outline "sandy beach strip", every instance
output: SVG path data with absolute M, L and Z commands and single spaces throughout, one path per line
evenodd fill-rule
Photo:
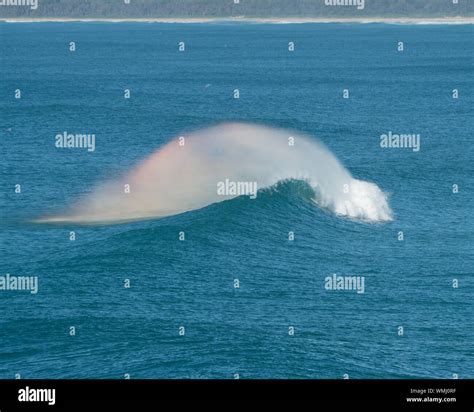
M 334 23 L 365 24 L 375 23 L 396 24 L 474 24 L 474 17 L 463 17 L 422 18 L 396 17 L 398 18 L 372 17 L 348 18 L 321 18 L 315 17 L 301 18 L 297 17 L 279 18 L 253 18 L 249 17 L 197 18 L 46 18 L 14 18 L 0 17 L 0 22 L 15 23 L 40 23 L 44 22 L 48 23 L 55 22 L 61 23 L 74 22 L 96 22 L 119 23 L 168 23 L 191 24 L 214 23 L 243 23 L 266 24 L 294 24 L 317 23 Z

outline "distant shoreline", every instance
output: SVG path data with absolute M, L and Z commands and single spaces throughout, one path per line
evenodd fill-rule
M 362 24 L 375 23 L 398 24 L 474 24 L 474 17 L 465 17 L 413 18 L 406 17 L 394 18 L 375 17 L 333 18 L 249 18 L 245 17 L 209 18 L 105 18 L 14 18 L 0 17 L 0 22 L 15 23 L 29 23 L 56 22 L 60 23 L 75 22 L 97 22 L 120 23 L 178 23 L 182 24 L 197 23 L 246 23 L 279 24 L 329 23 L 357 23 Z

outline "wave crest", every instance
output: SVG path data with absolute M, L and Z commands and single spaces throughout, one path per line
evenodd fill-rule
M 242 123 L 229 123 L 201 130 L 185 136 L 182 146 L 178 137 L 152 154 L 122 178 L 99 185 L 93 192 L 77 202 L 65 214 L 39 219 L 38 222 L 71 222 L 87 224 L 102 224 L 169 216 L 197 209 L 238 196 L 236 194 L 222 195 L 215 189 L 218 183 L 227 179 L 234 182 L 256 182 L 259 189 L 267 188 L 285 180 L 306 180 L 314 190 L 314 203 L 338 215 L 369 222 L 392 221 L 392 214 L 386 195 L 376 184 L 355 179 L 351 175 L 328 149 L 315 139 L 289 131 Z M 130 189 L 129 194 L 123 189 L 127 184 Z M 290 136 L 294 144 L 289 144 Z

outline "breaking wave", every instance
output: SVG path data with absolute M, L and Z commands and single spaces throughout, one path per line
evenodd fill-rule
M 105 224 L 170 216 L 197 209 L 238 196 L 235 192 L 223 195 L 216 190 L 220 182 L 255 182 L 259 189 L 271 187 L 280 182 L 290 180 L 303 180 L 311 186 L 313 192 L 312 199 L 317 205 L 330 211 L 337 215 L 363 221 L 380 222 L 392 220 L 392 213 L 385 193 L 374 183 L 354 179 L 333 154 L 321 143 L 310 137 L 280 129 L 241 123 L 228 123 L 201 130 L 185 136 L 184 143 L 176 138 L 152 154 L 122 178 L 98 185 L 92 192 L 76 202 L 64 214 L 41 218 L 36 222 L 98 224 Z M 288 144 L 290 135 L 295 145 Z

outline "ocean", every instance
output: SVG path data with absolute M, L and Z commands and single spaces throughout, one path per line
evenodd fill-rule
M 0 378 L 313 378 L 474 378 L 473 221 L 473 25 L 295 24 L 0 23 L 0 146 L 0 216 Z M 175 213 L 134 215 L 101 185 L 140 166 L 153 153 L 162 162 L 165 144 L 200 130 L 202 148 L 210 145 L 206 127 L 234 121 L 235 151 L 212 153 L 212 162 L 193 151 L 184 164 L 171 162 L 169 172 L 155 176 L 142 187 L 142 205 L 153 211 L 161 200 L 174 196 L 186 203 L 173 205 Z M 260 187 L 255 200 L 244 195 L 217 202 L 206 197 L 198 177 L 214 175 L 217 169 L 254 179 L 254 171 L 273 183 Z M 342 213 L 348 202 L 315 202 L 315 184 L 330 190 L 340 164 L 356 180 L 373 183 L 379 190 L 363 214 L 367 193 L 357 193 L 356 213 Z M 292 176 L 278 148 L 275 127 L 308 136 L 308 146 L 293 159 L 295 168 L 322 168 L 317 174 Z M 57 221 L 37 220 L 66 211 L 86 195 L 88 218 Z M 57 134 L 94 134 L 94 147 L 57 147 Z M 265 125 L 268 135 L 258 146 L 259 156 L 238 146 L 260 127 L 245 124 Z M 416 135 L 419 146 L 383 147 L 381 135 Z M 14 277 L 36 278 L 38 290 L 11 290 Z M 125 219 L 90 220 L 91 214 L 117 207 Z M 357 279 L 359 288 L 335 287 L 339 279 Z M 319 141 L 326 146 L 334 168 L 319 157 Z M 385 216 L 374 212 L 385 200 L 390 210 Z M 155 194 L 155 180 L 163 189 Z

